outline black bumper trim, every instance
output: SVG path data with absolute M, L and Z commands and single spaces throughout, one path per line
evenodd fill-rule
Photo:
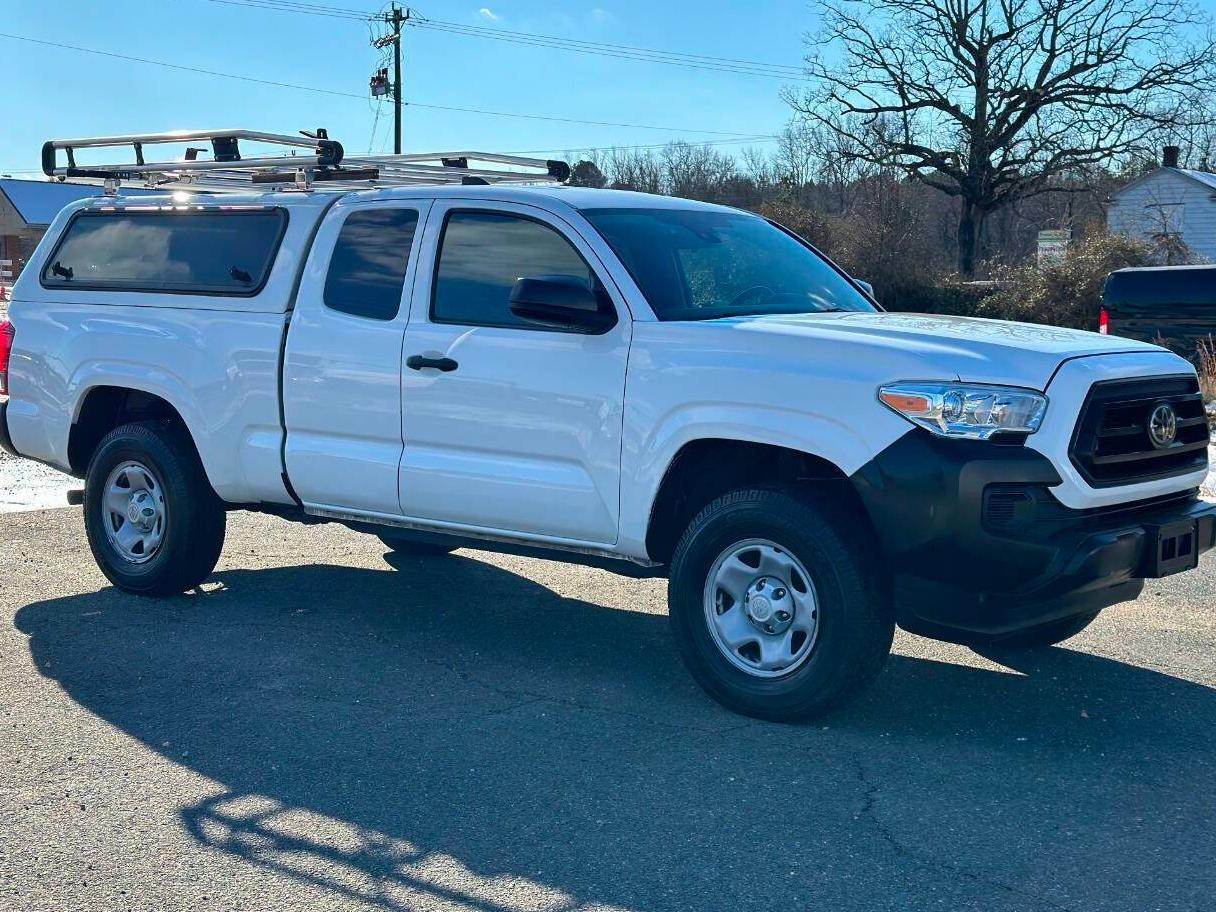
M 1005 634 L 1137 598 L 1145 580 L 1196 566 L 1199 553 L 1216 547 L 1216 504 L 1202 501 L 1192 492 L 1122 507 L 1080 511 L 1064 508 L 1049 492 L 1061 479 L 1044 456 L 1028 448 L 945 440 L 917 430 L 900 439 L 852 477 L 855 486 L 870 514 L 892 575 L 897 617 L 904 629 L 948 640 Z M 1005 527 L 994 526 L 985 507 L 985 491 L 1025 490 L 1028 515 L 1019 515 Z M 1193 541 L 1183 541 L 1193 528 Z

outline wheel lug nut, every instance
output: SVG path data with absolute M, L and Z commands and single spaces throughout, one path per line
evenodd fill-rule
M 779 588 L 774 591 L 773 596 L 774 598 L 779 599 L 783 598 L 786 594 L 785 589 Z
M 781 610 L 776 613 L 777 619 L 783 622 L 789 620 L 791 616 L 789 613 L 783 610 Z

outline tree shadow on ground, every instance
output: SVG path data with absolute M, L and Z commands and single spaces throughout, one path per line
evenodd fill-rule
M 496 912 L 609 906 L 636 909 L 768 909 L 789 905 L 850 908 L 1204 908 L 1216 885 L 1209 861 L 1216 856 L 1213 756 L 1216 692 L 1171 676 L 1061 647 L 1019 658 L 1001 656 L 987 669 L 895 655 L 877 686 L 849 709 L 803 727 L 770 725 L 728 714 L 707 700 L 688 679 L 669 640 L 664 617 L 572 600 L 497 566 L 460 555 L 424 562 L 389 556 L 404 572 L 315 565 L 220 573 L 218 590 L 160 602 L 129 597 L 112 589 L 30 604 L 16 616 L 38 668 L 84 707 L 160 754 L 219 783 L 223 791 L 181 809 L 181 822 L 199 843 L 344 897 L 387 909 L 412 909 L 437 903 Z

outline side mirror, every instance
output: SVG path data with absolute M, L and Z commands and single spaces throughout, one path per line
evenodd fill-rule
M 876 300 L 875 291 L 873 286 L 870 282 L 855 278 L 852 280 L 865 291 L 869 297 Z
M 545 327 L 567 331 L 589 333 L 604 333 L 616 323 L 615 314 L 602 308 L 599 297 L 582 278 L 565 275 L 542 275 L 519 278 L 514 284 L 509 299 L 510 311 L 518 317 Z

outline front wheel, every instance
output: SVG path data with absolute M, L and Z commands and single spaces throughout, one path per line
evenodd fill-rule
M 117 587 L 140 595 L 173 595 L 192 589 L 208 577 L 218 561 L 225 535 L 226 518 L 222 503 L 211 488 L 188 433 L 167 421 L 151 421 L 126 424 L 110 432 L 100 443 L 87 469 L 84 504 L 85 530 L 94 558 L 105 576 Z
M 733 711 L 769 720 L 794 721 L 823 713 L 857 694 L 879 674 L 889 653 L 894 631 L 893 611 L 878 569 L 869 561 L 868 537 L 858 521 L 829 501 L 792 488 L 740 490 L 718 497 L 693 519 L 677 547 L 669 578 L 670 618 L 676 642 L 693 677 L 715 699 Z

